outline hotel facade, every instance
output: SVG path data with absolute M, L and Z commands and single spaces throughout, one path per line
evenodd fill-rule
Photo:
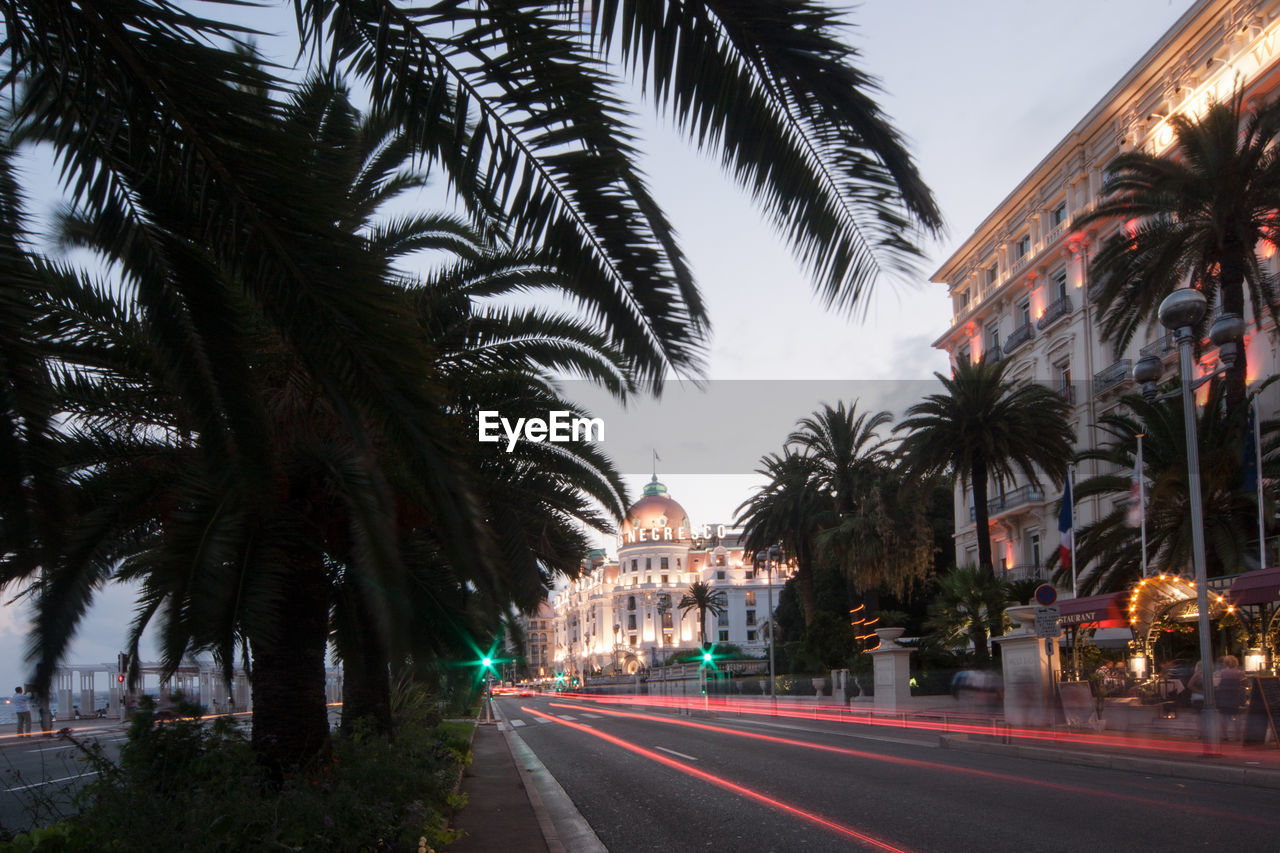
M 609 559 L 603 549 L 591 552 L 579 577 L 553 594 L 535 616 L 526 619 L 526 663 L 530 678 L 608 674 L 632 674 L 664 663 L 671 655 L 701 649 L 696 608 L 681 613 L 679 603 L 693 582 L 702 581 L 721 594 L 725 610 L 719 617 L 708 612 L 705 643 L 734 643 L 750 655 L 764 657 L 767 652 L 770 597 L 774 606 L 790 571 L 783 565 L 769 574 L 757 568 L 753 555 L 744 554 L 740 530 L 723 524 L 696 525 L 655 476 L 636 503 L 627 511 L 617 540 L 616 559 Z
M 955 362 L 987 356 L 1009 360 L 1008 379 L 1046 382 L 1070 403 L 1078 450 L 1095 448 L 1108 438 L 1095 424 L 1120 405 L 1119 396 L 1139 391 L 1132 378 L 1133 365 L 1142 355 L 1155 354 L 1165 361 L 1170 376 L 1176 372 L 1176 349 L 1171 335 L 1158 325 L 1143 327 L 1121 353 L 1099 335 L 1098 283 L 1089 279 L 1089 263 L 1103 241 L 1124 223 L 1077 224 L 1093 209 L 1103 186 L 1106 165 L 1121 152 L 1139 150 L 1159 155 L 1168 152 L 1173 142 L 1171 115 L 1199 116 L 1211 102 L 1228 100 L 1241 89 L 1249 106 L 1280 96 L 1280 0 L 1203 0 L 1194 5 L 1000 203 L 931 278 L 947 287 L 953 310 L 951 325 L 934 343 Z M 989 496 L 993 561 L 1007 580 L 1047 576 L 1046 559 L 1058 547 L 1057 504 L 1063 494 L 1045 481 L 1040 488 L 1026 482 L 990 483 Z M 1276 329 L 1268 316 L 1258 330 L 1249 314 L 1246 351 L 1250 383 L 1275 374 L 1278 359 Z M 956 558 L 960 565 L 978 563 L 972 492 L 957 486 L 955 502 Z M 1126 495 L 1080 500 L 1076 505 L 1076 529 L 1108 514 Z M 1077 481 L 1110 471 L 1088 460 L 1076 472 Z M 1212 350 L 1199 360 L 1198 370 L 1208 373 L 1218 365 Z M 1263 416 L 1276 415 L 1276 394 L 1268 392 L 1263 401 Z M 1276 274 L 1275 246 L 1262 246 L 1261 253 Z M 1081 578 L 1094 568 L 1077 566 Z

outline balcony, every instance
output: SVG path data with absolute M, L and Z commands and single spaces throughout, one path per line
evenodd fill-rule
M 1102 371 L 1095 373 L 1093 380 L 1093 396 L 1098 396 L 1126 381 L 1132 375 L 1132 361 L 1128 359 L 1120 359 Z
M 1177 344 L 1173 333 L 1169 333 L 1140 349 L 1140 357 L 1144 357 L 1153 356 L 1162 360 L 1177 354 Z
M 1037 321 L 1037 328 L 1042 331 L 1048 328 L 1055 322 L 1071 313 L 1072 309 L 1072 302 L 1070 296 L 1063 296 L 1047 306 L 1043 314 Z
M 1033 338 L 1034 334 L 1033 326 L 1029 322 L 1020 326 L 1011 333 L 1005 342 L 1004 349 L 1005 354 L 1010 353 L 1023 344 Z
M 1040 580 L 1047 581 L 1051 579 L 1049 571 L 1044 567 L 1031 564 L 1020 564 L 1006 568 L 1002 574 L 1001 579 L 1008 582 L 1027 580 Z
M 995 498 L 988 500 L 988 517 L 991 518 L 1032 502 L 1042 502 L 1046 499 L 1042 488 L 1031 485 L 1024 485 Z M 976 507 L 969 507 L 969 514 L 970 521 L 976 521 Z

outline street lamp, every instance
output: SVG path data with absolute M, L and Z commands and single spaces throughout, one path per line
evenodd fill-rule
M 776 687 L 775 676 L 774 634 L 775 630 L 772 591 L 772 566 L 781 560 L 781 548 L 777 545 L 773 545 L 766 551 L 762 550 L 756 553 L 757 564 L 763 564 L 767 575 L 767 616 L 769 655 L 769 696 L 775 696 Z
M 1194 392 L 1203 383 L 1232 367 L 1240 355 L 1236 341 L 1246 331 L 1243 319 L 1235 313 L 1221 313 L 1210 328 L 1210 340 L 1219 347 L 1220 367 L 1212 373 L 1192 381 L 1194 329 L 1207 311 L 1207 299 L 1200 291 L 1189 288 L 1177 290 L 1164 299 L 1159 309 L 1160 323 L 1174 333 L 1178 347 L 1188 472 L 1188 484 L 1192 527 L 1193 563 L 1197 593 L 1198 626 L 1204 701 L 1203 711 L 1205 752 L 1212 755 L 1220 752 L 1218 713 L 1214 696 L 1212 646 L 1211 641 L 1201 485 Z M 1134 380 L 1142 385 L 1142 394 L 1150 401 L 1157 398 L 1156 385 L 1162 373 L 1161 362 L 1156 356 L 1145 356 L 1134 366 Z

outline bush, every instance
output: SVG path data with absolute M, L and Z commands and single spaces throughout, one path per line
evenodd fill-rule
M 454 834 L 444 828 L 444 816 L 460 805 L 452 792 L 461 767 L 469 761 L 469 727 L 441 724 L 434 710 L 399 719 L 393 737 L 379 736 L 358 722 L 352 735 L 335 737 L 329 755 L 305 771 L 285 778 L 283 785 L 272 785 L 258 765 L 247 738 L 231 718 L 219 718 L 209 725 L 193 718 L 158 724 L 150 707 L 137 713 L 117 766 L 94 745 L 80 747 L 100 777 L 77 794 L 78 814 L 57 825 L 29 832 L 0 845 L 0 853 L 51 853 L 67 849 L 167 853 L 171 851 L 250 851 L 282 849 L 393 853 L 419 850 L 421 842 L 434 849 L 454 841 Z

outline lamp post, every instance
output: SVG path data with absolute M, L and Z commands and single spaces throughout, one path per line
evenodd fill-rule
M 775 629 L 772 590 L 772 566 L 781 559 L 781 548 L 777 545 L 773 545 L 766 551 L 758 551 L 756 555 L 756 561 L 764 566 L 767 577 L 767 605 L 769 660 L 769 695 L 772 697 L 776 695 L 774 640 Z
M 1204 702 L 1202 715 L 1204 746 L 1206 754 L 1220 753 L 1219 720 L 1214 695 L 1212 646 L 1210 629 L 1203 511 L 1194 392 L 1203 383 L 1233 366 L 1240 354 L 1234 341 L 1243 334 L 1245 327 L 1242 317 L 1233 313 L 1220 314 L 1210 329 L 1210 339 L 1218 348 L 1222 366 L 1208 375 L 1194 381 L 1192 348 L 1195 332 L 1207 309 L 1207 299 L 1200 291 L 1189 288 L 1175 291 L 1162 302 L 1159 311 L 1160 322 L 1175 335 L 1179 351 L 1180 380 L 1187 454 L 1189 499 L 1192 529 L 1193 565 L 1197 590 L 1198 627 Z M 1157 399 L 1156 385 L 1162 373 L 1162 365 L 1156 356 L 1148 356 L 1139 360 L 1134 369 L 1134 376 L 1147 400 Z

